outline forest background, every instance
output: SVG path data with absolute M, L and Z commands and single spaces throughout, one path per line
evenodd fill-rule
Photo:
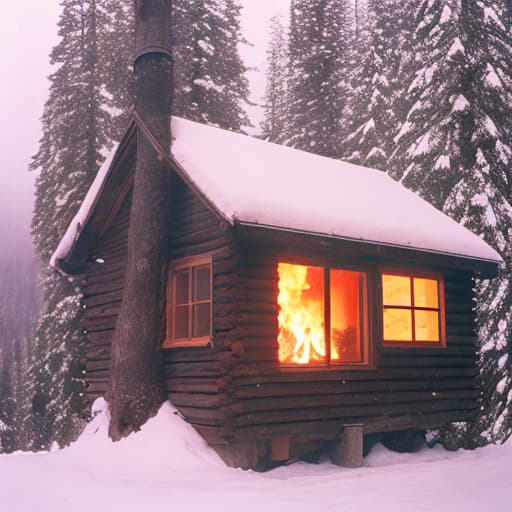
M 512 1 L 508 0 L 380 0 L 278 0 L 259 3 L 234 0 L 175 0 L 173 19 L 175 82 L 174 114 L 312 152 L 381 169 L 484 238 L 505 260 L 497 280 L 476 282 L 481 372 L 481 417 L 474 424 L 454 425 L 436 434 L 445 447 L 473 447 L 506 439 L 512 431 L 511 285 L 512 189 Z M 12 90 L 2 91 L 2 110 L 8 113 L 2 153 L 2 250 L 0 261 L 0 451 L 48 449 L 54 443 L 64 446 L 75 438 L 89 417 L 83 391 L 83 334 L 80 330 L 80 281 L 64 278 L 48 267 L 48 260 L 85 194 L 107 150 L 121 135 L 133 97 L 131 69 L 133 32 L 132 0 L 62 0 L 59 7 L 29 1 L 24 16 L 58 19 L 58 37 L 47 23 L 34 23 L 35 33 L 28 37 L 24 17 L 9 26 L 24 52 L 8 53 L 6 69 L 24 77 L 14 103 Z M 27 169 L 21 141 L 33 139 L 38 130 L 35 116 L 42 111 L 42 134 L 29 165 L 36 179 L 31 233 L 35 251 L 28 233 L 31 181 L 18 173 Z M 32 76 L 45 74 L 45 66 L 33 66 L 48 49 L 35 41 L 54 41 L 50 59 L 49 95 L 44 107 L 30 88 Z M 250 69 L 267 43 L 266 88 L 258 70 Z

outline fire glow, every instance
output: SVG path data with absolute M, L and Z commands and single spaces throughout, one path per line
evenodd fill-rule
M 280 363 L 291 365 L 359 363 L 363 361 L 360 301 L 361 291 L 365 285 L 364 275 L 356 271 L 282 263 L 278 264 L 279 283 L 278 304 L 280 308 L 278 318 L 279 331 L 278 338 Z M 326 314 L 326 302 L 328 298 L 330 305 L 329 315 Z
M 279 289 L 278 302 L 280 309 L 278 318 L 279 326 L 279 359 L 281 363 L 307 364 L 313 361 L 320 362 L 325 361 L 326 352 L 324 316 L 324 275 L 323 268 L 280 263 L 278 267 L 279 277 Z

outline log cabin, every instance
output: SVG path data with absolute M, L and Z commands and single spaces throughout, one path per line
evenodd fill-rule
M 417 431 L 441 427 L 451 422 L 472 420 L 478 409 L 478 345 L 475 330 L 474 279 L 492 279 L 502 258 L 486 243 L 380 171 L 364 168 L 173 117 L 169 147 L 162 149 L 136 111 L 125 134 L 102 166 L 82 206 L 52 257 L 52 265 L 66 274 L 82 276 L 86 335 L 85 370 L 86 392 L 91 401 L 106 393 L 111 358 L 110 347 L 123 293 L 134 170 L 137 156 L 137 129 L 168 164 L 172 185 L 168 240 L 168 281 L 161 341 L 167 396 L 181 414 L 231 467 L 262 469 L 298 458 L 329 454 L 335 463 L 361 465 L 364 437 L 372 434 Z
M 152 409 L 161 394 L 152 383 L 160 375 L 165 381 L 166 394 L 177 410 L 231 467 L 264 469 L 302 457 L 314 459 L 325 452 L 337 463 L 354 467 L 362 463 L 364 436 L 420 431 L 474 418 L 479 403 L 476 383 L 478 350 L 474 327 L 473 279 L 493 277 L 501 260 L 498 254 L 477 237 L 382 173 L 172 117 L 171 1 L 165 0 L 136 0 L 135 63 L 136 99 L 129 127 L 104 164 L 50 262 L 63 273 L 83 276 L 86 393 L 91 400 L 108 393 L 115 409 L 110 432 L 114 439 L 135 416 L 118 414 L 120 396 L 123 410 Z M 133 380 L 133 376 L 150 383 L 117 393 L 116 379 Z M 126 363 L 147 355 L 125 373 Z M 142 389 L 147 393 L 136 397 L 129 394 Z M 166 302 L 165 313 L 159 316 L 160 305 Z

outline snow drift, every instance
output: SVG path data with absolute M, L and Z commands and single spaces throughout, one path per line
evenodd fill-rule
M 0 455 L 1 505 L 5 511 L 98 512 L 105 510 L 122 510 L 126 512 L 183 510 L 192 511 L 303 512 L 311 510 L 357 512 L 373 511 L 377 505 L 382 512 L 416 511 L 455 512 L 508 511 L 512 497 L 509 483 L 512 472 L 512 442 L 502 446 L 492 446 L 472 452 L 447 452 L 439 447 L 408 455 L 391 453 L 379 444 L 365 460 L 365 466 L 359 469 L 342 469 L 325 461 L 317 465 L 298 463 L 262 474 L 227 468 L 192 428 L 179 417 L 169 402 L 163 405 L 158 415 L 147 423 L 141 431 L 117 443 L 112 443 L 107 436 L 109 417 L 105 401 L 99 400 L 94 405 L 95 416 L 78 441 L 68 448 L 54 453 Z

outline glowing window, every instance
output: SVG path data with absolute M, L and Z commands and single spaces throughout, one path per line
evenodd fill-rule
M 360 271 L 283 263 L 278 263 L 279 289 L 278 302 L 280 309 L 278 318 L 279 328 L 278 338 L 280 363 L 284 365 L 327 365 L 363 364 L 368 362 L 367 334 L 366 273 Z
M 210 341 L 211 333 L 212 301 L 212 272 L 211 257 L 206 256 L 175 261 L 172 265 L 169 280 L 167 326 L 167 336 L 163 347 L 207 345 Z
M 406 275 L 402 274 L 384 273 L 382 277 L 383 323 L 383 338 L 385 343 L 412 344 L 438 344 L 443 342 L 444 313 L 442 304 L 443 288 L 443 282 L 441 276 Z

